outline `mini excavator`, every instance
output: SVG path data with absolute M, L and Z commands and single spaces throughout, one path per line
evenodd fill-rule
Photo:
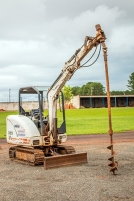
M 66 83 L 72 77 L 76 70 L 77 70 L 84 66 L 80 64 L 87 54 L 95 47 L 95 49 L 99 45 L 105 46 L 105 42 L 106 38 L 104 32 L 99 24 L 96 25 L 96 32 L 97 32 L 95 37 L 86 36 L 83 44 L 75 53 L 65 64 L 59 75 L 52 85 L 47 91 L 48 111 L 48 116 L 45 117 L 43 114 L 43 92 L 46 90 L 45 87 L 24 87 L 19 90 L 19 115 L 11 115 L 7 116 L 6 122 L 7 128 L 6 137 L 8 143 L 14 145 L 9 148 L 9 157 L 13 160 L 18 161 L 32 165 L 37 165 L 44 164 L 45 169 L 56 167 L 85 163 L 87 162 L 87 153 L 76 153 L 74 147 L 70 146 L 64 146 L 63 143 L 67 140 L 66 129 L 65 115 L 64 104 L 64 99 L 62 91 L 63 87 Z M 39 105 L 38 109 L 33 109 L 29 112 L 26 112 L 23 108 L 21 102 L 21 94 L 38 94 L 38 99 Z M 63 121 L 60 127 L 58 129 L 57 108 L 57 101 L 60 93 L 62 97 L 63 115 Z M 114 160 L 112 168 L 114 169 Z

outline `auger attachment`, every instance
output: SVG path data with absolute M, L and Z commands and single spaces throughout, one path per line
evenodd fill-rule
M 111 146 L 106 147 L 111 150 L 111 157 L 107 159 L 111 162 L 107 165 L 110 167 L 110 172 L 113 172 L 114 175 L 116 170 L 117 172 L 118 168 L 117 170 L 118 164 L 118 162 L 114 160 L 115 152 L 113 150 L 113 145 L 109 145 Z
M 115 171 L 119 170 L 117 169 L 118 165 L 118 164 L 117 160 L 116 162 L 114 158 L 115 154 L 115 151 L 113 149 L 113 131 L 112 130 L 108 131 L 110 132 L 109 136 L 110 134 L 110 141 L 111 145 L 107 147 L 110 151 L 111 149 L 111 157 L 107 159 L 111 162 L 107 165 L 110 167 L 110 172 L 112 172 L 115 176 Z
M 113 150 L 113 133 L 112 126 L 111 113 L 111 109 L 110 94 L 109 80 L 108 69 L 107 54 L 107 48 L 104 42 L 102 40 L 102 46 L 104 59 L 105 71 L 106 82 L 107 96 L 108 112 L 109 129 L 110 142 L 110 146 L 106 147 L 110 150 L 111 150 L 111 157 L 107 159 L 111 162 L 107 165 L 110 167 L 110 172 L 113 172 L 114 175 L 116 170 L 117 172 L 118 163 L 119 162 L 115 161 L 114 156 L 115 156 L 115 152 Z

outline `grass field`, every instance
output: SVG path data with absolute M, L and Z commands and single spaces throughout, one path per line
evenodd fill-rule
M 74 109 L 66 110 L 66 114 L 67 132 L 68 135 L 77 134 L 99 134 L 108 133 L 108 113 L 107 108 L 96 108 L 94 109 Z M 111 109 L 112 113 L 112 121 L 113 131 L 115 132 L 119 132 L 131 130 L 134 130 L 134 108 L 113 108 Z M 17 112 L 6 111 L 4 112 L 0 112 L 0 138 L 5 138 L 6 128 L 6 116 L 10 115 L 11 114 L 17 114 Z M 60 122 L 61 120 L 61 113 L 62 112 L 58 111 L 58 116 Z

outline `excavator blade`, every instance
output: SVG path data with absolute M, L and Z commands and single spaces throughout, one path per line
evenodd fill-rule
M 48 157 L 45 157 L 44 162 L 44 168 L 46 169 L 58 167 L 65 166 L 75 165 L 85 163 L 87 163 L 87 154 L 85 151 L 84 153 L 80 153 L 70 154 L 60 155 Z

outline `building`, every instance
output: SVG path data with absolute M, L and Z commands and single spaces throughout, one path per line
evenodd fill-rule
M 73 101 L 73 106 L 78 109 L 81 108 L 98 108 L 107 107 L 107 97 L 106 95 L 102 96 L 103 95 L 99 96 L 81 96 L 77 95 L 79 96 L 74 96 Z M 112 95 L 110 96 L 111 102 L 111 107 L 134 107 L 134 95 Z
M 66 109 L 71 109 L 75 108 L 79 109 L 80 108 L 100 108 L 107 107 L 107 96 L 74 96 L 73 100 L 71 100 L 71 102 L 66 103 L 65 106 Z M 111 107 L 134 107 L 134 95 L 112 95 L 110 96 L 111 102 Z M 0 102 L 0 109 L 3 110 L 18 110 L 18 102 Z M 23 102 L 23 106 L 25 109 L 26 110 L 30 110 L 34 108 L 38 108 L 39 106 L 37 101 L 31 101 L 33 102 L 27 101 L 29 102 Z M 48 105 L 46 101 L 44 103 L 44 109 L 47 109 L 48 107 Z M 59 108 L 59 105 L 58 106 Z

